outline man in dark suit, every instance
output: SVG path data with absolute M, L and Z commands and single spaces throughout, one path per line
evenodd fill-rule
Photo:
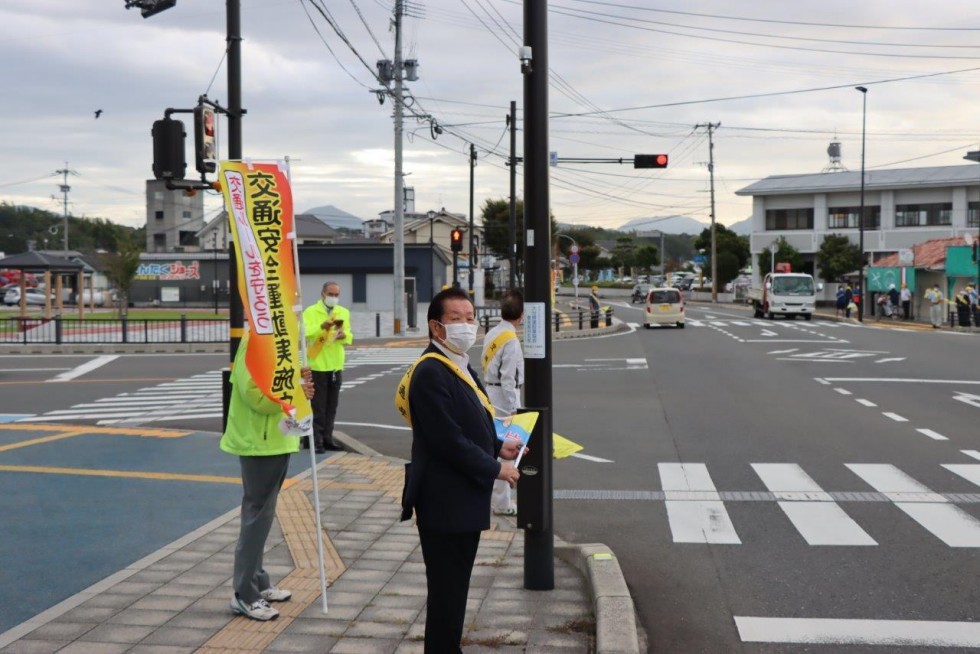
M 494 479 L 502 479 L 514 486 L 520 474 L 510 461 L 516 457 L 518 444 L 497 439 L 492 419 L 492 408 L 477 375 L 469 365 L 466 351 L 475 343 L 477 327 L 473 306 L 465 292 L 451 287 L 434 296 L 427 314 L 430 344 L 412 373 L 407 393 L 413 436 L 411 463 L 406 467 L 402 520 L 410 519 L 414 508 L 425 566 L 428 590 L 425 647 L 425 654 L 460 654 L 469 582 L 482 531 L 490 528 L 490 501 Z M 497 462 L 497 455 L 508 461 Z M 426 353 L 439 356 L 425 358 Z

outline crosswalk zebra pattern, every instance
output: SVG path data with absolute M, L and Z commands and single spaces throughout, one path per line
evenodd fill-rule
M 52 410 L 42 415 L 22 417 L 17 422 L 95 421 L 99 425 L 127 426 L 159 422 L 187 421 L 222 418 L 222 393 L 221 368 L 188 377 L 85 403 L 79 403 L 67 409 Z M 348 351 L 341 393 L 384 376 L 402 371 L 421 356 L 422 348 L 353 348 Z M 351 374 L 349 370 L 366 366 L 387 366 L 382 371 L 359 375 Z
M 980 521 L 958 505 L 980 503 L 980 493 L 941 493 L 933 490 L 892 464 L 845 464 L 846 468 L 874 491 L 838 492 L 824 490 L 800 465 L 792 463 L 752 463 L 751 468 L 768 491 L 719 491 L 704 463 L 659 463 L 657 467 L 662 491 L 554 491 L 557 500 L 643 500 L 664 502 L 672 541 L 678 543 L 741 545 L 742 540 L 727 508 L 730 502 L 774 502 L 807 545 L 873 547 L 879 544 L 841 505 L 852 502 L 873 502 L 898 509 L 936 539 L 951 548 L 980 548 Z M 980 488 L 980 464 L 944 464 L 943 468 Z

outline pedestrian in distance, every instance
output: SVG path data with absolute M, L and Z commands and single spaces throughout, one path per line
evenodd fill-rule
M 845 288 L 845 318 L 851 318 L 852 307 L 856 308 L 856 304 L 854 301 L 854 293 L 852 285 L 848 283 Z
M 590 324 L 591 328 L 599 328 L 599 320 L 601 309 L 599 299 L 598 297 L 599 287 L 595 285 L 591 287 L 591 292 L 589 297 L 590 317 Z
M 494 479 L 501 479 L 513 486 L 521 475 L 510 461 L 518 455 L 518 444 L 497 439 L 492 417 L 493 408 L 474 370 L 470 367 L 467 352 L 476 341 L 477 327 L 473 306 L 466 292 L 455 287 L 439 292 L 430 303 L 427 316 L 430 342 L 419 361 L 404 375 L 395 397 L 396 406 L 412 428 L 412 454 L 406 472 L 402 500 L 402 520 L 410 519 L 414 510 L 426 572 L 427 590 L 424 654 L 461 654 L 461 644 L 470 579 L 482 531 L 490 528 L 490 500 Z M 498 455 L 508 461 L 498 462 Z
M 524 360 L 520 341 L 517 335 L 517 329 L 523 321 L 524 305 L 523 295 L 517 289 L 504 293 L 500 303 L 501 321 L 485 334 L 482 351 L 482 367 L 485 387 L 498 419 L 514 416 L 521 405 L 521 394 L 524 378 Z M 511 487 L 507 482 L 499 479 L 494 482 L 491 500 L 491 508 L 496 515 L 516 516 L 517 510 L 512 498 Z
M 902 283 L 900 293 L 900 300 L 903 312 L 903 319 L 907 321 L 911 319 L 911 306 L 912 294 L 907 285 L 908 284 Z
M 232 612 L 255 620 L 266 621 L 277 618 L 279 614 L 269 603 L 289 600 L 292 592 L 275 587 L 263 567 L 263 553 L 275 514 L 278 496 L 286 477 L 290 455 L 299 450 L 299 438 L 282 433 L 280 422 L 284 416 L 281 405 L 268 398 L 257 386 L 250 375 L 245 361 L 248 339 L 247 333 L 240 343 L 232 369 L 232 389 L 226 427 L 219 444 L 221 450 L 239 456 L 243 490 L 240 533 L 235 551 L 233 580 L 234 594 L 230 604 Z M 313 398 L 314 388 L 308 369 L 303 369 L 303 391 L 307 398 Z
M 941 328 L 943 321 L 943 312 L 945 301 L 944 293 L 940 290 L 940 286 L 937 282 L 932 288 L 928 289 L 925 293 L 925 299 L 929 308 L 930 321 L 934 329 Z
M 973 319 L 973 326 L 980 326 L 980 316 L 978 316 L 978 290 L 971 284 L 967 284 L 966 289 L 970 304 L 970 312 Z
M 845 316 L 846 308 L 848 304 L 845 289 L 843 285 L 838 285 L 836 295 L 836 316 L 840 317 Z
M 958 326 L 963 327 L 969 327 L 971 324 L 971 308 L 968 288 L 964 288 L 955 296 L 954 300 L 957 313 Z
M 341 289 L 338 283 L 330 281 L 322 285 L 321 299 L 304 310 L 303 319 L 307 345 L 308 359 L 316 392 L 312 400 L 314 421 L 313 432 L 315 452 L 320 455 L 328 450 L 342 450 L 333 437 L 334 425 L 338 407 L 346 352 L 345 348 L 353 343 L 349 309 L 338 305 Z M 304 437 L 303 448 L 310 447 Z

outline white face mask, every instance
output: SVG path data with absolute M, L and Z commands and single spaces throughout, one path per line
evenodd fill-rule
M 446 331 L 445 344 L 452 350 L 461 355 L 470 349 L 474 344 L 476 340 L 478 328 L 477 324 L 461 323 L 452 323 L 443 325 Z
M 323 298 L 324 305 L 328 308 L 333 308 L 337 303 L 338 298 L 329 296 Z

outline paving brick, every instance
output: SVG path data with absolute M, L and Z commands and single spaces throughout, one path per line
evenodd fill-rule
M 165 645 L 147 645 L 139 644 L 127 651 L 127 654 L 192 654 L 196 651 L 196 647 L 163 646 Z
M 213 630 L 205 629 L 161 627 L 157 629 L 141 642 L 141 644 L 156 645 L 164 645 L 194 647 L 202 645 L 210 639 L 214 634 Z
M 60 621 L 54 621 L 41 626 L 28 634 L 27 638 L 32 640 L 63 641 L 70 641 L 78 638 L 98 626 L 98 623 L 83 623 Z
M 121 611 L 107 620 L 107 623 L 129 625 L 160 626 L 172 619 L 176 615 L 171 611 L 139 609 L 128 608 Z
M 102 643 L 75 641 L 58 650 L 59 654 L 122 654 L 131 648 L 131 644 L 115 643 Z
M 57 651 L 68 645 L 70 641 L 41 640 L 22 639 L 12 643 L 4 648 L 0 649 L 0 653 L 5 654 L 52 654 Z
M 139 642 L 155 630 L 155 626 L 143 626 L 108 623 L 98 626 L 88 631 L 78 640 L 86 642 L 101 643 L 125 643 L 134 644 Z
M 130 608 L 143 609 L 172 611 L 176 613 L 186 608 L 195 602 L 194 598 L 163 595 L 149 595 L 139 600 L 130 606 Z
M 320 635 L 288 633 L 279 636 L 264 650 L 267 652 L 294 652 L 317 653 L 328 653 L 337 642 L 335 638 Z
M 401 640 L 363 639 L 346 639 L 338 642 L 330 651 L 330 654 L 393 654 Z

